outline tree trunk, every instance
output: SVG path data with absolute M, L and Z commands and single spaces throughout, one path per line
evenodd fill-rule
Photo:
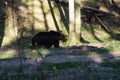
M 5 23 L 5 19 L 6 15 L 5 10 L 5 5 L 1 0 L 0 3 L 0 13 L 1 11 L 0 16 L 0 50 L 3 42 L 4 35 Z
M 14 2 L 15 1 L 11 0 L 8 2 L 6 0 L 6 8 L 5 6 L 6 10 L 6 14 L 5 25 L 5 31 L 3 40 L 2 45 L 3 48 L 9 46 L 11 46 L 11 42 L 16 42 L 15 39 L 16 41 L 17 33 L 17 29 L 18 31 L 17 26 L 17 19 L 15 11 Z
M 80 41 L 80 29 L 81 23 L 80 14 L 80 1 L 76 0 L 69 0 L 69 41 L 68 39 L 69 43 L 68 45 L 70 46 L 74 46 L 79 45 Z M 79 5 L 75 5 L 75 4 L 79 4 Z
M 76 44 L 79 45 L 80 45 L 80 40 L 82 36 L 81 35 L 82 31 L 81 33 L 81 9 L 80 8 L 81 4 L 80 0 L 75 0 L 75 23 L 76 37 Z

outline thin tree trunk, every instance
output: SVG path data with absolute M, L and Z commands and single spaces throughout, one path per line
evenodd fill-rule
M 80 43 L 80 37 L 82 37 L 81 34 L 82 33 L 81 30 L 81 12 L 80 5 L 81 7 L 80 0 L 75 0 L 75 24 L 76 36 L 77 40 L 76 38 L 76 44 L 79 45 Z
M 76 45 L 75 38 L 76 40 L 75 35 L 75 21 L 74 17 L 75 19 L 74 10 L 74 0 L 69 0 L 69 46 L 71 46 Z
M 69 41 L 68 39 L 69 43 L 68 45 L 70 46 L 74 46 L 79 45 L 80 41 L 80 35 L 81 21 L 81 16 L 80 7 L 80 1 L 76 0 L 69 0 Z M 75 4 L 79 4 L 79 5 L 77 5 Z

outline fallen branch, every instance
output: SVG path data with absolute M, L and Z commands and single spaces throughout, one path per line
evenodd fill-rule
M 105 29 L 108 33 L 110 31 L 106 25 L 95 15 L 94 16 L 99 22 Z
M 94 8 L 86 6 L 84 6 L 83 9 L 87 9 L 92 11 L 93 12 L 97 13 L 98 12 L 105 14 L 106 14 L 113 16 L 117 16 L 115 14 L 108 12 L 104 11 Z

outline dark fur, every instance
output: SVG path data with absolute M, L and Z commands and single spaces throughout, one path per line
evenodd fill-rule
M 63 42 L 66 41 L 65 35 L 62 34 L 62 33 L 54 31 L 50 30 L 52 31 L 46 32 L 41 32 L 37 33 L 34 37 L 33 35 L 32 42 L 31 41 L 32 45 L 29 47 L 32 49 L 37 49 L 41 47 L 49 48 L 52 47 L 53 44 L 55 48 L 56 46 L 56 48 L 59 47 L 59 41 L 62 40 Z

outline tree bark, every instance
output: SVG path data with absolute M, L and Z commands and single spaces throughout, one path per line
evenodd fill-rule
M 13 0 L 10 0 L 8 3 L 6 0 L 6 8 L 5 6 L 6 10 L 5 14 L 6 12 L 5 26 L 5 32 L 3 40 L 2 47 L 7 47 L 5 46 L 12 44 L 9 42 L 14 42 L 12 41 L 16 42 L 14 40 L 16 39 L 17 33 L 17 20 L 15 10 L 15 8 L 13 4 L 14 4 Z M 6 42 L 6 40 L 7 40 L 7 41 Z
M 82 37 L 81 34 L 82 33 L 81 30 L 81 7 L 80 9 L 81 4 L 80 0 L 75 0 L 75 24 L 76 38 L 76 44 L 79 45 L 80 43 L 80 37 Z
M 69 43 L 68 45 L 70 46 L 74 46 L 79 45 L 80 39 L 80 31 L 81 21 L 80 17 L 81 19 L 80 14 L 80 1 L 76 0 L 69 0 L 69 41 L 68 39 Z M 77 6 L 74 5 L 77 4 Z

